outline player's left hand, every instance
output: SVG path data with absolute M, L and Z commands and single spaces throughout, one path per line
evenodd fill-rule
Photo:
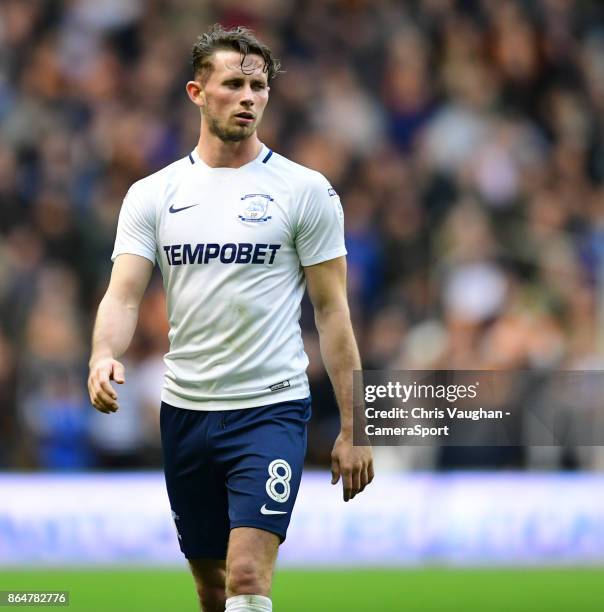
M 340 433 L 335 442 L 331 455 L 332 484 L 336 485 L 342 475 L 343 497 L 345 502 L 354 498 L 356 494 L 362 492 L 367 485 L 373 480 L 374 475 L 372 451 L 370 446 L 354 446 L 351 438 Z

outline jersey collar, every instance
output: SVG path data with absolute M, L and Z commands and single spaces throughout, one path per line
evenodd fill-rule
M 239 168 L 217 167 L 210 167 L 199 157 L 196 146 L 189 154 L 189 159 L 193 165 L 198 165 L 202 168 L 210 171 L 227 172 L 235 172 L 251 165 L 259 162 L 261 163 L 268 160 L 272 154 L 272 150 L 267 147 L 263 142 L 259 154 L 253 159 Z

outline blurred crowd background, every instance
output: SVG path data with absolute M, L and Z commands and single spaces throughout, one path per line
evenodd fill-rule
M 275 79 L 259 137 L 275 151 L 325 174 L 340 195 L 345 209 L 351 307 L 364 367 L 376 369 L 485 369 L 598 370 L 604 366 L 604 4 L 596 0 L 213 0 L 1 0 L 0 17 L 0 469 L 146 468 L 160 466 L 158 414 L 168 330 L 161 280 L 156 274 L 146 295 L 135 340 L 125 359 L 128 383 L 119 389 L 121 410 L 111 417 L 96 412 L 89 404 L 86 387 L 89 341 L 94 314 L 108 281 L 113 240 L 122 199 L 131 183 L 189 153 L 197 141 L 198 114 L 183 90 L 190 75 L 189 51 L 196 37 L 212 23 L 250 25 L 282 61 L 284 72 Z M 597 469 L 603 463 L 597 448 L 539 449 L 517 447 L 378 449 L 378 460 L 394 468 L 521 467 Z M 337 412 L 321 360 L 311 312 L 307 303 L 302 318 L 314 404 L 308 464 L 326 466 L 338 426 Z

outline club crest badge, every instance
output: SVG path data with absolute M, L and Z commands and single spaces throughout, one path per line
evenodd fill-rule
M 237 216 L 241 221 L 254 223 L 265 222 L 271 219 L 271 216 L 267 215 L 269 204 L 273 199 L 270 195 L 264 194 L 245 194 L 241 199 L 243 206 L 242 212 Z

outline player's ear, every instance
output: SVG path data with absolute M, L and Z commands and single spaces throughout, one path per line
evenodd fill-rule
M 186 86 L 186 90 L 188 95 L 190 99 L 196 106 L 200 107 L 205 104 L 205 93 L 202 86 L 198 81 L 193 80 L 187 82 Z

